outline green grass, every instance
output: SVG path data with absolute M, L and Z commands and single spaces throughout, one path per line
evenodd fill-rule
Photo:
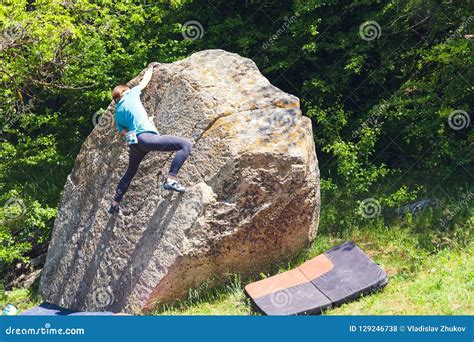
M 474 278 L 474 245 L 471 234 L 474 218 L 471 207 L 448 227 L 441 228 L 431 210 L 417 217 L 400 220 L 396 219 L 389 223 L 385 222 L 380 218 L 363 220 L 351 228 L 335 232 L 327 231 L 322 227 L 310 249 L 301 253 L 296 259 L 270 274 L 262 274 L 260 278 L 290 269 L 338 244 L 348 240 L 353 241 L 385 270 L 390 278 L 390 282 L 383 290 L 326 312 L 331 315 L 405 315 L 410 314 L 431 315 L 474 314 L 473 300 Z M 190 291 L 188 298 L 173 305 L 157 309 L 153 314 L 182 315 L 241 315 L 258 314 L 251 310 L 251 306 L 243 291 L 244 283 L 235 275 L 224 285 L 212 288 L 204 284 L 198 289 Z M 0 305 L 14 302 L 21 310 L 36 305 L 40 302 L 35 287 L 31 289 L 22 289 L 0 294 Z
M 353 229 L 337 236 L 327 233 L 319 234 L 310 250 L 305 252 L 293 263 L 279 271 L 283 271 L 300 264 L 305 260 L 321 253 L 330 248 L 347 240 L 353 241 L 386 270 L 391 280 L 384 290 L 326 312 L 331 315 L 409 315 L 474 314 L 474 309 L 472 303 L 474 284 L 473 272 L 474 268 L 473 244 L 467 240 L 467 245 L 462 237 L 461 241 L 451 240 L 448 235 L 442 236 L 435 232 L 418 231 L 403 225 L 389 228 L 373 223 L 373 225 Z M 197 294 L 191 294 L 188 299 L 168 308 L 155 312 L 164 314 L 205 315 L 211 314 L 220 315 L 232 314 L 237 315 L 252 314 L 249 303 L 242 290 L 243 286 L 236 277 L 228 286 L 212 290 L 204 289 Z M 427 243 L 431 238 L 431 244 Z
M 37 305 L 42 302 L 41 298 L 37 295 L 37 284 L 34 284 L 31 288 L 27 288 L 15 289 L 11 291 L 4 291 L 3 285 L 0 283 L 0 307 L 3 309 L 8 303 L 14 304 L 18 308 L 20 312 L 27 309 Z

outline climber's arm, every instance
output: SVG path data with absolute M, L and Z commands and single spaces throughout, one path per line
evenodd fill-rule
M 153 71 L 153 68 L 150 68 L 146 70 L 142 79 L 139 85 L 138 86 L 139 89 L 142 90 L 147 86 L 151 79 Z
M 129 111 L 124 112 L 126 113 L 120 113 L 120 119 L 116 119 L 116 126 L 117 134 L 121 136 L 125 137 L 128 132 L 128 131 L 132 131 L 136 130 L 136 127 L 133 116 Z
M 139 89 L 142 90 L 147 86 L 151 79 L 153 72 L 153 70 L 154 66 L 158 64 L 157 62 L 153 62 L 148 65 L 148 69 L 146 70 L 142 79 L 139 85 L 138 86 Z
M 125 136 L 127 132 L 127 129 L 116 120 L 116 125 L 117 133 L 121 136 Z

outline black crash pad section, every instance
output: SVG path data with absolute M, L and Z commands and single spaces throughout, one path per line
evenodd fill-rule
M 338 306 L 349 301 L 359 298 L 362 294 L 368 294 L 387 284 L 388 280 L 386 273 L 352 242 L 347 242 L 324 253 L 334 264 L 334 268 L 330 271 L 310 281 L 331 300 L 334 306 Z

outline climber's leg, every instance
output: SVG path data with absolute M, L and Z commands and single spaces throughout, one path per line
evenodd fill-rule
M 129 162 L 127 170 L 119 182 L 114 196 L 112 205 L 108 212 L 114 213 L 118 211 L 118 204 L 127 190 L 133 178 L 137 172 L 140 164 L 147 152 L 141 150 L 137 144 L 129 145 Z
M 187 139 L 179 137 L 166 135 L 163 136 L 151 133 L 141 133 L 138 138 L 140 146 L 144 151 L 177 151 L 171 164 L 168 177 L 163 186 L 166 190 L 172 190 L 180 192 L 184 192 L 185 188 L 180 184 L 176 178 L 180 168 L 181 168 L 191 151 L 192 147 L 192 143 Z

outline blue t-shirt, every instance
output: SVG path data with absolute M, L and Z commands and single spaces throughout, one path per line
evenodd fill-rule
M 115 108 L 115 118 L 117 129 L 119 133 L 124 129 L 131 131 L 135 131 L 137 135 L 141 133 L 148 132 L 159 134 L 153 122 L 149 118 L 143 105 L 140 99 L 141 89 L 137 86 L 135 86 L 119 101 Z

